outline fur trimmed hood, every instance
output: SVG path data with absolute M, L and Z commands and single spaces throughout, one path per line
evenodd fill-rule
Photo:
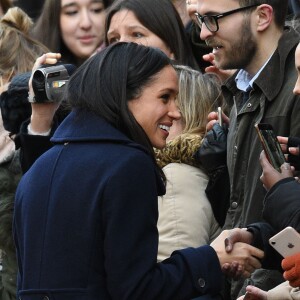
M 196 167 L 200 167 L 200 163 L 195 160 L 194 155 L 197 150 L 201 144 L 203 139 L 200 135 L 187 133 L 180 135 L 174 139 L 168 142 L 165 148 L 161 150 L 156 149 L 155 152 L 158 165 L 162 168 L 167 165 L 171 163 L 184 163 Z

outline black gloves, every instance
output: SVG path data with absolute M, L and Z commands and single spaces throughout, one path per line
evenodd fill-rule
M 209 177 L 209 181 L 205 191 L 208 199 L 210 201 L 215 218 L 221 227 L 224 225 L 225 220 L 228 208 L 229 208 L 230 192 L 229 174 L 226 163 L 227 143 L 227 129 L 222 127 L 217 123 L 215 123 L 212 129 L 207 134 L 198 150 L 195 154 L 195 157 L 201 164 L 206 171 Z
M 200 162 L 203 167 L 209 174 L 219 168 L 226 166 L 227 140 L 227 129 L 220 126 L 217 122 L 213 126 L 212 130 L 209 131 L 205 137 L 199 149 L 195 154 L 195 158 Z

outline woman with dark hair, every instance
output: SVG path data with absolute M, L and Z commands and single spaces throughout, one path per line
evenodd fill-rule
M 66 63 L 71 63 L 78 66 L 95 52 L 103 44 L 104 36 L 104 29 L 105 9 L 110 5 L 110 0 L 90 0 L 86 1 L 80 0 L 45 0 L 44 6 L 33 30 L 33 36 L 44 44 L 53 52 L 59 52 L 62 56 L 62 61 Z
M 156 47 L 162 50 L 170 57 L 183 64 L 188 65 L 195 69 L 199 69 L 189 45 L 182 22 L 177 12 L 172 3 L 168 0 L 127 0 L 125 1 L 117 1 L 112 4 L 107 16 L 105 30 L 105 34 L 106 44 L 110 44 L 120 41 L 131 41 L 147 46 Z M 56 113 L 57 105 L 47 103 L 46 105 L 39 104 L 32 107 L 32 111 L 39 110 L 37 113 L 32 114 L 30 127 L 32 131 L 27 130 L 28 122 L 24 123 L 21 133 L 18 138 L 18 146 L 21 147 L 22 155 L 22 168 L 25 173 L 31 165 L 33 161 L 47 149 L 51 147 L 50 138 L 57 126 L 57 118 L 53 119 L 54 114 Z M 37 25 L 36 29 L 39 28 L 40 37 L 46 39 L 45 31 L 47 32 L 50 24 L 58 24 L 58 16 L 53 16 L 47 11 L 59 11 L 60 5 L 57 0 L 51 2 L 46 0 L 45 5 L 48 9 L 43 12 Z M 66 55 L 66 49 L 63 45 L 62 49 L 57 48 L 58 43 L 57 36 L 60 29 L 52 26 L 53 30 L 58 33 L 51 32 L 50 37 L 50 42 L 44 42 L 51 49 L 55 48 L 62 55 L 50 54 L 39 60 L 39 64 L 45 64 L 51 59 L 56 63 L 60 58 L 65 62 L 75 63 L 67 59 L 70 53 Z M 46 20 L 47 25 L 39 25 L 42 20 Z M 111 2 L 107 0 L 104 4 L 106 8 Z M 72 3 L 70 7 L 66 6 L 69 10 L 76 4 Z M 57 20 L 50 20 L 49 15 Z M 68 0 L 62 0 L 62 4 Z M 51 42 L 54 38 L 55 43 Z M 122 17 L 125 12 L 125 18 Z M 76 47 L 72 47 L 73 51 Z M 29 93 L 34 96 L 32 92 Z
M 111 6 L 107 14 L 105 25 L 105 36 L 107 45 L 120 41 L 134 42 L 148 46 L 157 47 L 161 49 L 171 58 L 180 64 L 187 65 L 195 69 L 199 69 L 198 65 L 193 54 L 181 19 L 176 9 L 170 0 L 116 0 Z
M 52 139 L 54 146 L 36 161 L 30 169 L 22 178 L 18 188 L 15 202 L 14 231 L 19 265 L 18 296 L 22 299 L 90 300 L 121 299 L 188 299 L 201 294 L 216 296 L 221 288 L 221 264 L 236 261 L 243 267 L 245 275 L 260 265 L 257 259 L 262 257 L 262 252 L 246 244 L 236 244 L 231 255 L 225 254 L 224 239 L 230 232 L 225 231 L 209 246 L 179 250 L 161 263 L 157 263 L 158 234 L 156 225 L 158 216 L 157 197 L 165 192 L 162 172 L 156 164 L 152 147 L 163 148 L 174 120 L 181 118 L 175 102 L 178 91 L 178 79 L 169 59 L 162 51 L 132 43 L 117 43 L 96 54 L 82 65 L 70 79 L 67 91 L 67 98 L 73 109 L 56 131 Z

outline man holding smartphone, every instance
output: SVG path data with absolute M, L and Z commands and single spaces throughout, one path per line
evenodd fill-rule
M 291 28 L 284 27 L 288 4 L 288 0 L 213 0 L 199 0 L 197 21 L 201 29 L 200 36 L 213 50 L 214 59 L 213 63 L 216 68 L 225 70 L 238 69 L 224 84 L 223 89 L 225 98 L 230 109 L 230 123 L 227 142 L 227 162 L 230 180 L 230 204 L 225 223 L 224 228 L 242 227 L 262 219 L 263 200 L 265 195 L 265 191 L 260 181 L 261 169 L 259 162 L 259 157 L 262 147 L 254 127 L 255 123 L 268 123 L 272 125 L 276 134 L 284 136 L 300 136 L 300 97 L 292 93 L 297 74 L 294 65 L 294 53 L 299 40 L 299 34 Z M 271 288 L 283 279 L 281 274 L 265 270 L 257 270 L 251 282 L 265 289 Z M 236 299 L 243 285 L 243 281 L 229 283 L 228 290 L 231 296 L 225 295 L 226 299 Z M 210 115 L 217 120 L 217 113 Z

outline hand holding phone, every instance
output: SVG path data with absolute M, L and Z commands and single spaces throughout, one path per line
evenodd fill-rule
M 281 166 L 285 161 L 285 157 L 282 151 L 279 141 L 278 141 L 276 136 L 271 125 L 266 123 L 259 123 L 254 125 L 256 129 L 263 148 L 269 161 L 272 165 L 277 171 L 281 172 Z

